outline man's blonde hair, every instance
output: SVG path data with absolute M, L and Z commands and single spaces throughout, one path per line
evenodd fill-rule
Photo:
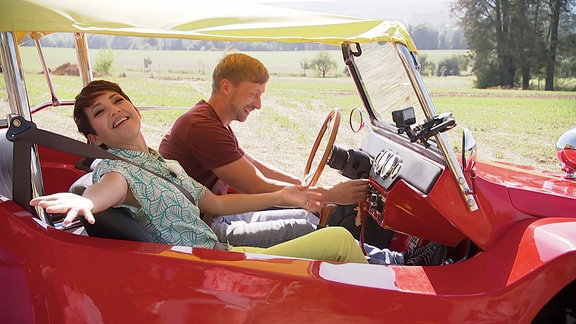
M 218 64 L 215 68 L 212 75 L 212 92 L 214 93 L 218 91 L 222 80 L 225 79 L 229 80 L 235 87 L 242 82 L 246 81 L 254 83 L 263 84 L 269 80 L 269 74 L 267 68 L 257 59 L 241 53 L 233 53 L 225 56 Z

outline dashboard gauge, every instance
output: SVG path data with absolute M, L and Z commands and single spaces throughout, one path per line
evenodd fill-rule
M 380 176 L 384 179 L 388 177 L 391 173 L 397 164 L 398 162 L 398 156 L 395 155 L 391 153 L 390 156 L 385 163 L 382 168 L 380 172 Z
M 389 151 L 383 151 L 378 154 L 378 155 L 374 163 L 374 170 L 376 174 L 380 174 L 381 171 L 384 166 L 388 160 L 392 155 L 393 154 Z

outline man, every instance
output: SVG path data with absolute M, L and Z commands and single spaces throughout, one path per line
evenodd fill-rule
M 158 149 L 164 158 L 176 160 L 182 165 L 189 175 L 217 194 L 226 194 L 230 188 L 243 193 L 260 193 L 276 191 L 289 184 L 302 184 L 300 179 L 288 173 L 256 159 L 242 149 L 230 125 L 234 121 L 244 122 L 252 111 L 261 108 L 261 97 L 265 90 L 269 77 L 266 67 L 258 60 L 245 54 L 235 53 L 224 57 L 214 69 L 212 79 L 212 92 L 208 101 L 202 100 L 176 120 L 169 133 L 165 135 Z M 314 230 L 318 224 L 318 217 L 302 209 L 276 210 L 213 218 L 212 227 L 220 239 L 233 245 L 253 245 L 261 246 L 291 239 Z M 352 180 L 340 183 L 330 188 L 316 188 L 322 195 L 323 201 L 341 204 L 352 204 L 364 199 L 367 189 L 367 180 Z

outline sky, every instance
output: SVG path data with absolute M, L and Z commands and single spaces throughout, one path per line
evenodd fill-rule
M 435 25 L 445 25 L 454 23 L 454 19 L 450 17 L 450 4 L 451 0 L 345 0 L 316 0 L 312 1 L 298 0 L 256 0 L 256 2 L 265 3 L 296 9 L 359 17 L 377 19 L 387 19 L 399 21 L 406 25 L 430 24 Z

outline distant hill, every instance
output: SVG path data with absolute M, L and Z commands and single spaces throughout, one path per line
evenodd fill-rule
M 406 25 L 418 25 L 423 24 L 437 26 L 453 25 L 456 20 L 450 17 L 450 0 L 338 0 L 294 1 L 270 0 L 256 0 L 257 2 L 266 3 L 272 5 L 296 9 L 344 15 L 377 19 L 387 19 L 399 21 Z

